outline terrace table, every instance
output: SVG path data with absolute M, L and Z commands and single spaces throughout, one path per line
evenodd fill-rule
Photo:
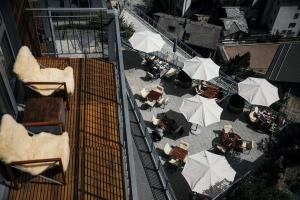
M 154 90 L 151 90 L 147 96 L 147 100 L 148 99 L 151 101 L 155 101 L 159 100 L 159 99 L 162 95 L 163 94 L 159 92 Z
M 239 147 L 239 142 L 237 141 L 241 140 L 241 137 L 237 134 L 233 132 L 227 133 L 226 134 L 223 130 L 222 137 L 222 142 L 225 146 L 235 148 L 233 149 L 238 149 Z
M 178 159 L 179 160 L 184 161 L 184 160 L 188 154 L 188 151 L 179 147 L 176 146 L 175 148 L 174 146 L 170 152 L 170 157 L 176 160 Z

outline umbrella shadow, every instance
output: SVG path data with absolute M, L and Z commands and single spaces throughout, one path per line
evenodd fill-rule
M 164 136 L 171 139 L 176 140 L 182 137 L 187 136 L 188 136 L 192 125 L 188 122 L 186 120 L 184 116 L 180 113 L 173 110 L 168 110 L 167 112 L 159 113 L 157 114 L 157 118 L 161 119 L 165 116 L 166 116 L 171 119 L 175 120 L 175 121 L 178 126 L 182 126 L 182 127 L 184 131 L 181 135 L 178 133 L 172 134 L 174 133 L 167 134 Z
M 167 177 L 168 177 L 174 191 L 177 198 L 178 199 L 186 199 L 190 196 L 192 192 L 190 187 L 181 173 L 183 169 L 180 167 L 174 166 L 166 162 L 163 166 L 165 170 Z
M 223 110 L 222 114 L 221 112 L 221 116 L 220 119 L 222 120 L 224 120 L 233 121 L 231 122 L 235 121 L 240 118 L 242 114 L 238 114 L 232 113 L 232 112 L 228 110 L 227 106 L 222 106 Z
M 192 88 L 188 88 L 186 89 L 179 87 L 175 84 L 174 80 L 167 80 L 161 79 L 160 84 L 164 87 L 164 91 L 166 95 L 170 95 L 174 96 L 181 97 L 184 95 L 188 94 L 195 95 Z
M 129 50 L 123 50 L 124 66 L 125 70 L 132 69 L 145 69 L 145 67 L 141 65 L 141 63 L 143 59 L 139 53 L 135 51 Z

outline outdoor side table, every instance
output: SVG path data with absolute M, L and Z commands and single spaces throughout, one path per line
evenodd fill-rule
M 152 101 L 157 101 L 162 95 L 163 94 L 154 90 L 151 90 L 147 96 L 148 99 Z
M 179 147 L 178 148 L 177 146 L 173 148 L 170 152 L 170 157 L 176 160 L 177 159 L 182 160 L 180 161 L 184 161 L 185 157 L 188 155 L 188 151 Z
M 30 132 L 37 133 L 42 132 L 47 132 L 55 134 L 60 134 L 64 131 L 65 117 L 65 108 L 63 98 L 59 97 L 40 97 L 38 98 L 28 98 L 25 104 L 26 106 L 24 113 L 23 113 L 21 122 L 25 125 Z M 27 126 L 25 124 L 35 124 L 32 126 Z

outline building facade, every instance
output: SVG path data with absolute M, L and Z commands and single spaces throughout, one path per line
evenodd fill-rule
M 293 37 L 300 36 L 300 2 L 296 0 L 269 0 L 266 5 L 263 16 L 262 16 L 261 20 L 261 24 L 266 26 L 270 33 L 274 35 L 281 35 L 285 37 Z

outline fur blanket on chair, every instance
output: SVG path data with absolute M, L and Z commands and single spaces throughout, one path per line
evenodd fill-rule
M 69 145 L 69 137 L 67 132 L 65 132 L 61 135 L 54 135 L 49 133 L 43 132 L 33 136 L 29 136 L 27 131 L 24 126 L 18 123 L 9 115 L 5 114 L 2 118 L 0 128 L 0 159 L 4 162 L 8 164 L 14 161 L 20 161 L 40 159 L 57 158 L 61 158 L 63 166 L 64 172 L 67 169 L 69 161 L 70 150 Z M 44 164 L 37 163 L 39 164 L 22 165 L 20 169 L 33 175 L 37 175 L 48 169 L 50 165 Z
M 15 62 L 13 70 L 20 80 L 24 82 L 65 82 L 66 84 L 68 94 L 71 95 L 74 93 L 74 83 L 73 68 L 69 66 L 62 70 L 55 68 L 47 68 L 41 69 L 39 64 L 27 46 L 22 46 L 19 51 Z M 47 96 L 51 95 L 55 91 L 63 89 L 63 86 L 59 87 L 58 85 L 39 85 L 35 84 L 32 88 L 33 89 L 42 95 Z

